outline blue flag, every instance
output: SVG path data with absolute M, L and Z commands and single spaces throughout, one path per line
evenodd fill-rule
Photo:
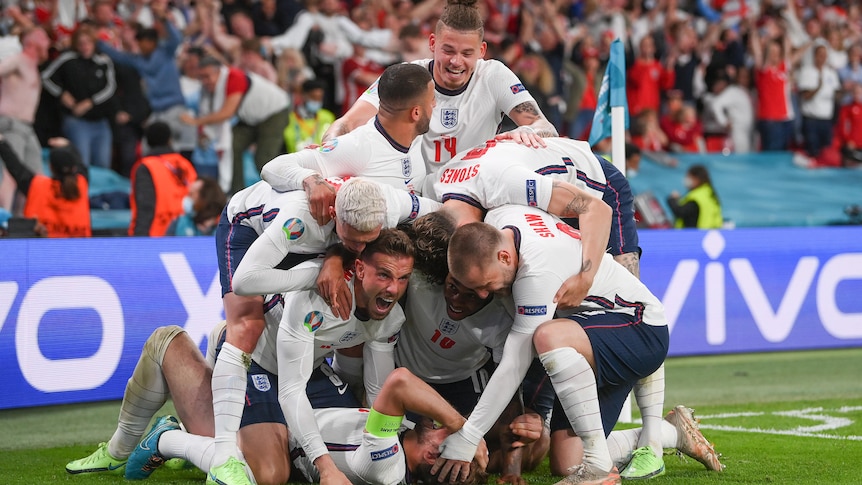
M 625 107 L 625 127 L 629 128 L 629 120 L 626 95 L 626 84 L 625 51 L 621 41 L 617 39 L 611 44 L 609 61 L 602 81 L 588 141 L 592 146 L 603 139 L 611 136 L 612 132 L 611 123 L 611 107 Z

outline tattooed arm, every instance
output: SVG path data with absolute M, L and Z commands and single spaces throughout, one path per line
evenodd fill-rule
M 639 279 L 639 252 L 632 252 L 630 253 L 625 253 L 618 255 L 614 256 L 614 259 L 624 267 L 631 273 Z
M 546 147 L 542 137 L 554 137 L 558 136 L 557 130 L 543 115 L 535 102 L 531 100 L 520 104 L 514 107 L 508 114 L 511 119 L 520 126 L 514 130 L 497 135 L 496 139 L 510 139 L 518 143 L 533 147 Z
M 320 225 L 328 223 L 331 218 L 329 208 L 334 206 L 336 193 L 335 188 L 331 185 L 319 174 L 316 173 L 303 180 L 302 185 L 307 197 L 311 214 Z
M 556 294 L 554 301 L 563 309 L 577 306 L 586 295 L 596 274 L 607 247 L 611 227 L 612 209 L 606 203 L 569 183 L 555 180 L 548 212 L 563 217 L 579 217 L 582 248 L 582 265 L 580 273 L 568 279 Z

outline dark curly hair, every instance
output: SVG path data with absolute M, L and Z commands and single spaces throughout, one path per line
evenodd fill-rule
M 414 268 L 425 274 L 429 282 L 440 285 L 444 284 L 448 272 L 447 253 L 450 238 L 456 229 L 455 222 L 447 212 L 441 210 L 427 214 L 416 219 L 412 225 L 402 227 L 415 244 L 415 257 Z

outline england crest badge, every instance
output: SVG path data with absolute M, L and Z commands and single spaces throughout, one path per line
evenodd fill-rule
M 452 108 L 445 108 L 441 110 L 441 124 L 446 128 L 452 128 L 456 126 L 458 122 L 458 109 Z

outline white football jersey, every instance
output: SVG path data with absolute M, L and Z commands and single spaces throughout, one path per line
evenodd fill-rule
M 353 484 L 372 483 L 405 483 L 406 463 L 400 443 L 396 436 L 386 441 L 393 445 L 379 451 L 369 447 L 367 441 L 363 447 L 364 430 L 369 410 L 364 408 L 325 408 L 314 410 L 314 418 L 318 423 L 323 440 L 327 443 L 329 453 L 337 467 Z M 292 432 L 289 437 L 289 448 L 293 456 L 300 455 L 292 461 L 309 482 L 316 483 L 320 481 L 319 472 L 308 457 L 301 453 L 299 441 Z M 371 461 L 378 461 L 383 466 L 376 469 L 378 477 L 360 476 L 355 466 L 358 462 L 356 453 L 377 454 L 366 458 Z M 399 436 L 406 428 L 402 425 L 398 432 Z
M 425 176 L 425 163 L 414 163 L 408 154 L 410 147 L 401 145 L 393 140 L 375 117 L 367 123 L 351 132 L 324 142 L 321 146 L 279 156 L 267 164 L 261 172 L 261 177 L 275 188 L 282 191 L 302 189 L 302 180 L 316 173 L 324 177 L 345 177 L 360 176 L 401 190 L 414 191 Z M 413 140 L 413 146 L 419 143 L 418 138 Z
M 280 323 L 277 338 L 277 348 L 279 372 L 279 399 L 288 428 L 298 436 L 303 449 L 312 461 L 328 451 L 322 438 L 309 401 L 305 391 L 308 379 L 313 371 L 332 350 L 364 344 L 363 355 L 364 380 L 369 402 L 373 402 L 387 375 L 394 367 L 393 349 L 405 317 L 401 308 L 396 302 L 388 315 L 383 320 L 361 320 L 355 316 L 356 305 L 354 296 L 349 320 L 342 320 L 333 314 L 329 306 L 315 289 L 284 294 L 284 314 Z M 354 279 L 348 285 L 355 296 Z
M 422 273 L 414 271 L 410 278 L 405 306 L 406 321 L 402 329 L 396 349 L 396 362 L 399 366 L 408 368 L 411 372 L 427 382 L 450 383 L 466 379 L 485 364 L 490 356 L 487 349 L 492 349 L 498 359 L 512 322 L 512 317 L 496 297 L 477 313 L 458 321 L 448 318 L 442 286 L 430 283 Z
M 474 148 L 457 155 L 439 172 L 434 183 L 435 192 L 441 202 L 451 199 L 463 201 L 477 207 L 491 209 L 507 204 L 525 205 L 547 209 L 551 194 L 553 179 L 563 180 L 576 186 L 599 199 L 603 198 L 607 182 L 602 163 L 592 151 L 587 142 L 563 138 L 544 138 L 547 148 L 533 148 L 510 141 L 489 140 Z M 550 178 L 536 177 L 542 174 Z
M 496 60 L 479 59 L 471 78 L 465 86 L 453 92 L 436 85 L 435 95 L 436 105 L 433 112 L 429 131 L 421 137 L 421 147 L 414 146 L 411 155 L 420 156 L 432 181 L 423 184 L 422 194 L 433 199 L 433 181 L 438 168 L 444 165 L 459 152 L 479 144 L 495 135 L 503 118 L 517 106 L 526 102 L 536 102 L 519 79 L 507 66 Z M 379 108 L 379 97 L 376 82 L 359 98 Z M 432 58 L 413 62 L 431 70 Z

